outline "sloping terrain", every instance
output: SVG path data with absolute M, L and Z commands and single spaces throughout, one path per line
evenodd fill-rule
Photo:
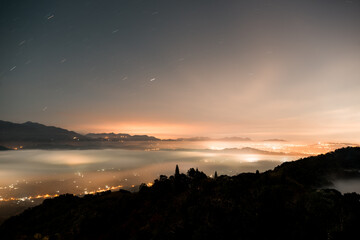
M 355 193 L 343 194 L 333 189 L 320 189 L 321 184 L 330 181 L 329 177 L 349 177 L 347 173 L 354 177 L 360 168 L 360 148 L 343 148 L 327 154 L 282 164 L 273 170 L 262 173 L 244 173 L 233 177 L 225 176 L 210 178 L 200 171 L 191 169 L 185 175 L 176 172 L 174 176 L 160 176 L 150 188 L 143 184 L 138 193 L 131 193 L 123 190 L 87 196 L 81 198 L 71 195 L 63 195 L 54 199 L 45 200 L 42 205 L 27 210 L 23 213 L 4 222 L 0 229 L 0 235 L 7 239 L 285 239 L 355 239 L 360 223 L 360 195 Z

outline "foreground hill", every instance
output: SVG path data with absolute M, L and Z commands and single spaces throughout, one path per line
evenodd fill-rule
M 343 195 L 335 190 L 319 188 L 321 184 L 328 183 L 331 179 L 341 177 L 356 177 L 360 168 L 360 148 L 343 148 L 327 154 L 282 164 L 273 170 L 262 173 L 244 173 L 233 177 L 225 176 L 210 178 L 198 170 L 190 169 L 185 176 L 177 171 L 173 177 L 160 176 L 150 188 L 142 184 L 138 193 L 131 193 L 123 190 L 87 196 L 81 198 L 71 195 L 63 195 L 54 199 L 45 200 L 42 204 L 4 222 L 0 229 L 0 236 L 6 239 L 205 239 L 353 239 L 357 236 L 360 219 L 360 195 L 353 193 Z

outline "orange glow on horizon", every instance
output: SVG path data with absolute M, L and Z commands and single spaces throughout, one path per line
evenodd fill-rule
M 89 125 L 85 125 L 75 126 L 76 130 L 80 132 L 93 133 L 112 133 L 110 132 L 119 133 L 124 133 L 134 135 L 148 135 L 153 136 L 164 139 L 168 138 L 179 137 L 194 136 L 191 134 L 198 134 L 196 133 L 206 132 L 206 126 L 202 125 L 203 126 L 185 124 L 175 123 L 153 122 L 110 122 L 108 123 L 95 124 Z
M 360 132 L 356 131 L 360 127 L 359 123 L 348 124 L 344 126 L 338 123 L 330 122 L 322 122 L 321 125 L 315 122 L 293 120 L 289 119 L 285 120 L 281 119 L 271 123 L 270 122 L 261 124 L 255 120 L 251 122 L 246 121 L 238 122 L 219 123 L 211 122 L 176 122 L 156 121 L 152 120 L 146 121 L 133 121 L 125 120 L 124 122 L 118 121 L 110 121 L 103 119 L 100 121 L 95 121 L 89 124 L 78 124 L 61 127 L 84 134 L 91 133 L 121 133 L 135 135 L 147 135 L 156 137 L 162 139 L 170 139 L 192 137 L 205 137 L 216 138 L 231 137 L 235 136 L 240 137 L 248 137 L 255 141 L 276 138 L 305 143 L 311 143 L 319 141 L 326 142 L 343 142 L 360 143 L 359 137 Z

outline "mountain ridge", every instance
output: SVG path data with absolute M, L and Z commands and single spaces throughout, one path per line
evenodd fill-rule
M 249 138 L 235 137 L 216 139 L 205 137 L 197 137 L 170 139 L 161 139 L 153 136 L 145 135 L 132 135 L 125 133 L 94 133 L 82 134 L 62 128 L 53 126 L 49 126 L 39 123 L 29 121 L 22 123 L 16 123 L 0 120 L 0 145 L 10 149 L 97 149 L 112 148 L 135 149 L 145 149 L 154 148 L 150 143 L 163 141 L 161 142 L 202 141 L 252 141 Z
M 35 123 L 30 121 L 23 123 L 16 123 L 5 121 L 0 120 L 0 142 L 13 141 L 58 141 L 71 140 L 75 138 L 85 138 L 84 136 L 73 131 L 71 131 L 61 128 L 53 126 L 47 126 L 39 123 Z

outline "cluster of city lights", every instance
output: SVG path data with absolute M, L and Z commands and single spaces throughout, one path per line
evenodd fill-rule
M 42 195 L 31 196 L 25 197 L 16 197 L 4 198 L 0 197 L 0 202 L 19 201 L 26 202 L 24 201 L 29 201 L 34 202 L 35 199 L 43 199 L 54 198 L 59 196 L 59 194 L 44 194 Z M 117 189 L 123 188 L 123 185 L 119 185 L 117 186 L 105 186 L 105 188 L 98 188 L 97 190 L 89 191 L 84 191 L 83 193 L 79 194 L 73 194 L 73 195 L 77 196 L 75 195 L 81 196 L 90 194 L 91 195 L 107 191 L 119 190 Z M 150 182 L 146 184 L 149 188 L 150 187 L 154 184 Z M 133 188 L 136 186 L 134 185 L 130 186 Z
M 44 195 L 40 195 L 24 197 L 15 198 L 17 197 L 5 198 L 1 198 L 0 196 L 0 201 L 4 202 L 13 201 L 32 201 L 32 203 L 34 199 L 41 199 L 54 198 L 59 196 L 59 194 L 45 194 Z M 80 196 L 90 194 L 94 194 L 103 192 L 111 190 L 115 190 L 119 189 L 123 187 L 122 185 L 117 185 L 119 186 L 112 186 L 110 187 L 106 186 L 106 188 L 101 189 L 100 187 L 99 189 L 92 191 L 86 191 L 82 194 L 78 194 Z M 76 196 L 77 194 L 72 194 Z

